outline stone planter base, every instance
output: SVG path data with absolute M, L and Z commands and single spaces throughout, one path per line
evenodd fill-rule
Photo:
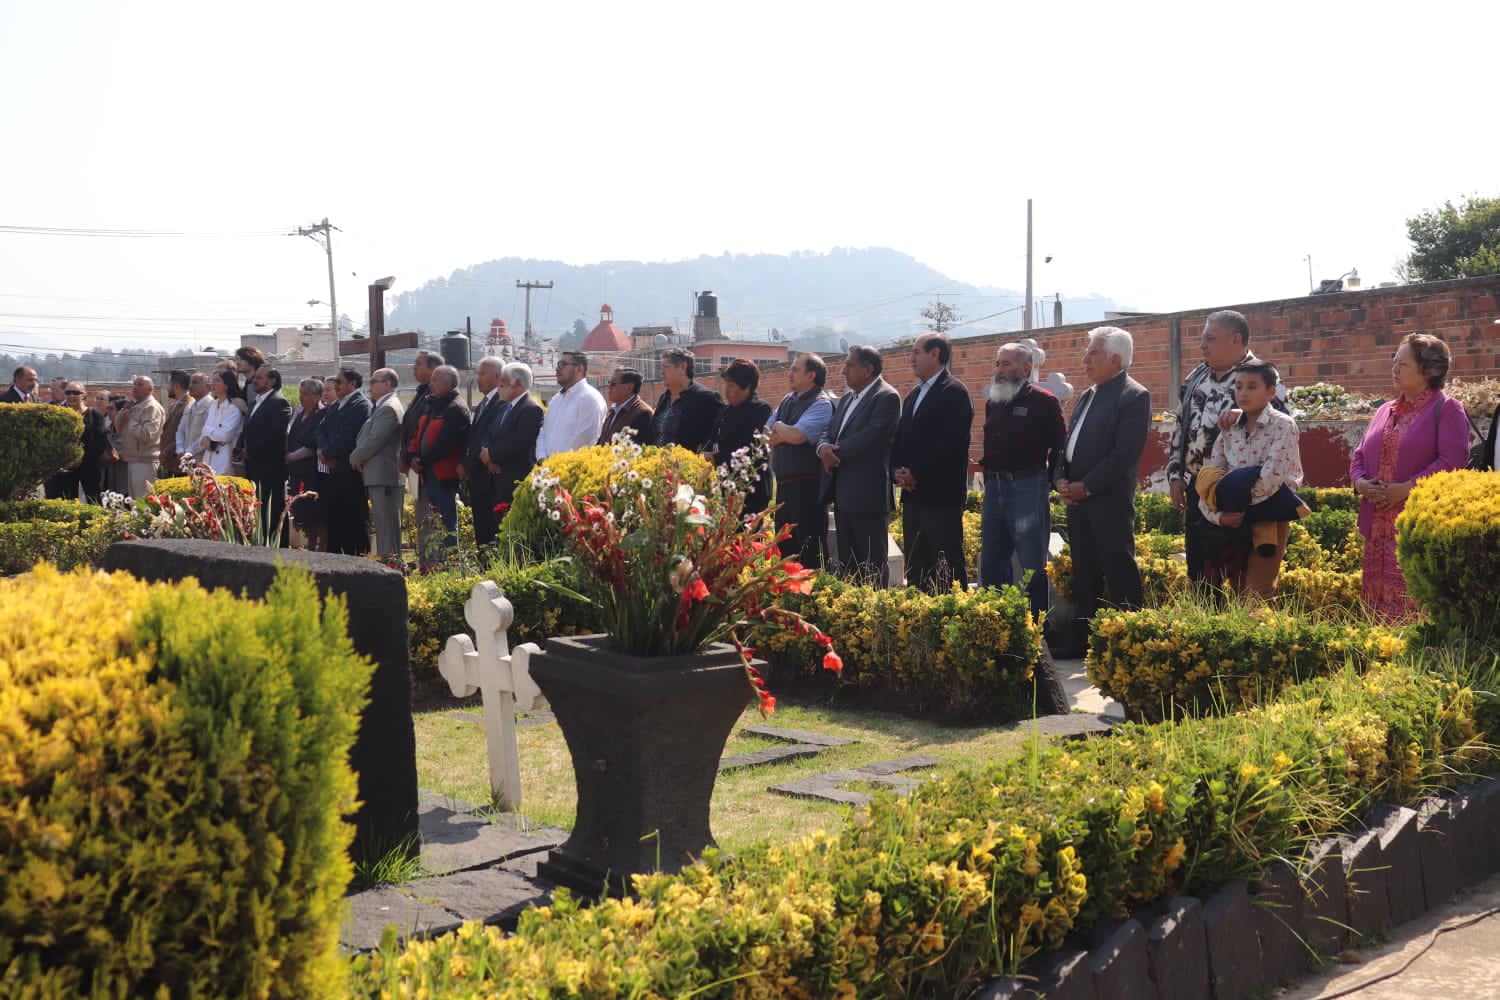
M 697 654 L 674 657 L 635 657 L 610 650 L 604 635 L 549 639 L 546 652 L 531 656 L 530 672 L 552 708 L 570 749 L 578 794 L 577 816 L 570 838 L 539 866 L 539 874 L 584 896 L 628 893 L 632 874 L 679 871 L 715 843 L 709 827 L 710 802 L 720 759 L 729 733 L 752 696 L 738 654 L 730 644 L 717 644 Z

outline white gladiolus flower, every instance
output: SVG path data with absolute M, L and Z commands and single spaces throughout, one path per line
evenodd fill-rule
M 690 484 L 684 483 L 678 485 L 673 498 L 674 507 L 678 513 L 687 513 L 694 501 L 694 490 Z

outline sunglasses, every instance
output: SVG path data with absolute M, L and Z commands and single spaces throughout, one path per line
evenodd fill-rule
M 81 390 L 65 390 L 65 395 L 70 396 L 81 396 L 85 393 Z

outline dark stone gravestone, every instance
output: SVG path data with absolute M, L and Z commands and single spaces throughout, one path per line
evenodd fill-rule
M 1051 1000 L 1097 1000 L 1098 995 L 1095 989 L 1093 969 L 1089 960 L 1090 952 L 1070 940 L 1056 951 L 1035 954 L 1023 963 L 1018 978 L 1028 985 L 1032 993 L 1022 992 L 1020 996 L 1029 998 L 1033 995 Z
M 121 570 L 147 581 L 174 581 L 195 577 L 207 589 L 225 589 L 255 600 L 267 594 L 281 565 L 311 571 L 322 596 L 342 596 L 348 609 L 348 630 L 355 649 L 375 662 L 368 700 L 351 754 L 351 764 L 358 777 L 359 808 L 353 857 L 373 860 L 404 844 L 414 853 L 419 849 L 416 765 L 407 630 L 407 594 L 402 575 L 372 560 L 326 553 L 248 546 L 209 541 L 172 539 L 119 542 L 109 548 L 102 563 L 106 570 Z
M 1453 817 L 1446 797 L 1425 800 L 1420 809 L 1418 820 L 1418 847 L 1423 875 L 1424 903 L 1428 910 L 1435 909 L 1452 899 L 1458 889 L 1457 862 L 1457 846 L 1455 841 Z
M 1382 851 L 1379 830 L 1367 830 L 1358 836 L 1346 839 L 1343 848 L 1343 855 L 1346 879 L 1348 883 L 1348 925 L 1355 938 L 1367 941 L 1374 939 L 1391 925 L 1388 891 L 1388 871 Z

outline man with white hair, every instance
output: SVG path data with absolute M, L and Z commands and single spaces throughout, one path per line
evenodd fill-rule
M 530 395 L 534 376 L 527 365 L 513 361 L 502 368 L 498 393 L 501 406 L 490 426 L 479 452 L 479 458 L 491 475 L 494 486 L 493 497 L 496 517 L 501 520 L 513 500 L 515 488 L 531 471 L 537 462 L 537 443 L 543 423 L 543 409 Z
M 483 395 L 475 408 L 459 473 L 466 486 L 468 502 L 472 512 L 476 546 L 481 549 L 495 543 L 500 517 L 494 509 L 499 502 L 495 497 L 495 478 L 480 457 L 489 431 L 506 402 L 500 396 L 500 386 L 504 364 L 501 358 L 490 356 L 482 359 L 475 365 L 476 383 Z
M 360 473 L 369 497 L 375 538 L 375 551 L 380 560 L 396 568 L 401 568 L 401 518 L 404 492 L 403 481 L 397 465 L 404 408 L 396 393 L 399 382 L 399 374 L 393 368 L 381 368 L 372 373 L 369 382 L 370 414 L 358 431 L 354 450 L 350 455 L 350 464 Z
M 148 376 L 137 376 L 132 383 L 132 399 L 114 415 L 115 428 L 120 440 L 119 453 L 127 468 L 129 495 L 133 498 L 140 498 L 146 495 L 149 483 L 155 478 L 160 452 L 161 433 L 165 422 L 165 409 L 153 394 L 154 385 Z
M 445 561 L 457 551 L 457 496 L 460 480 L 459 474 L 471 423 L 469 411 L 458 393 L 459 373 L 453 366 L 441 365 L 432 372 L 426 409 L 419 421 L 415 437 L 408 447 L 408 465 L 425 483 L 430 504 L 437 514 L 445 530 L 439 559 Z
M 1053 458 L 1053 475 L 1056 489 L 1069 508 L 1069 536 L 1072 552 L 1077 631 L 1071 643 L 1052 652 L 1060 659 L 1077 658 L 1086 644 L 1089 622 L 1097 611 L 1103 589 L 1107 584 L 1114 607 L 1138 608 L 1142 601 L 1142 583 L 1134 552 L 1134 500 L 1141 456 L 1149 432 L 1151 408 L 1149 391 L 1127 374 L 1133 355 L 1133 340 L 1126 330 L 1106 325 L 1091 331 L 1084 359 L 1085 376 L 1090 385 L 1077 399 L 1065 445 Z
M 1032 381 L 1036 352 L 1028 344 L 1011 342 L 998 348 L 992 382 L 988 387 L 983 434 L 984 502 L 981 525 L 982 543 L 979 571 L 981 587 L 1013 584 L 1012 555 L 1018 555 L 1022 569 L 1032 573 L 1027 588 L 1032 612 L 1040 614 L 1047 610 L 1046 562 L 1051 529 L 1049 499 L 1050 468 L 1053 456 L 1064 447 L 1066 432 L 1060 404 L 1054 396 Z

